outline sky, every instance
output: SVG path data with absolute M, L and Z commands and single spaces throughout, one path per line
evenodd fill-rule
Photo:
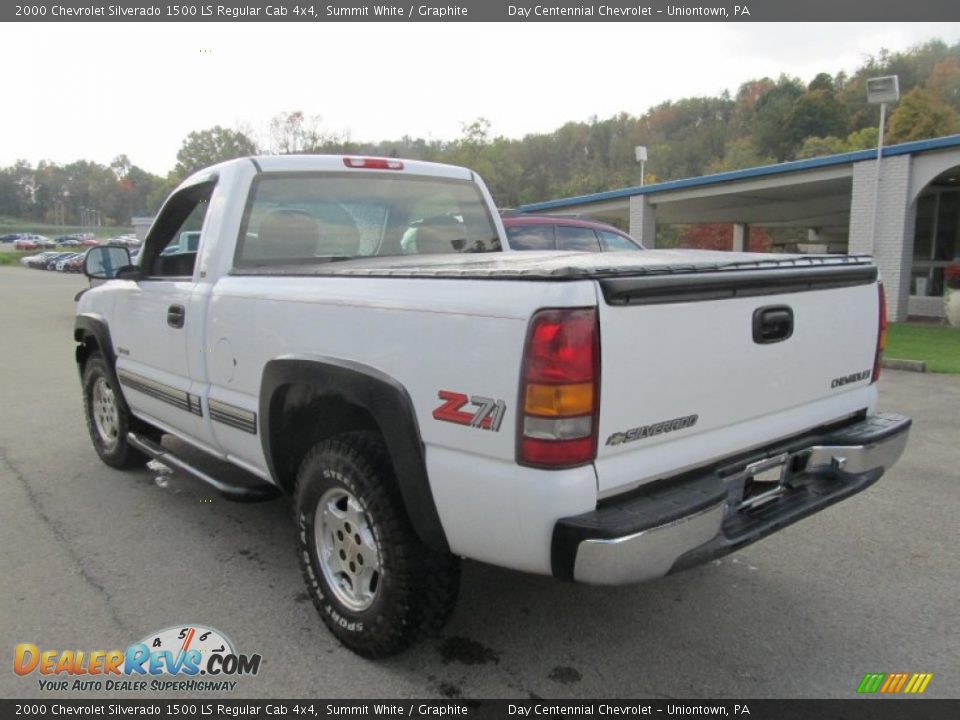
M 321 117 L 322 130 L 365 142 L 412 136 L 446 141 L 460 136 L 461 125 L 482 116 L 490 120 L 492 133 L 512 137 L 549 132 L 567 122 L 609 117 L 623 111 L 637 116 L 663 101 L 735 91 L 746 80 L 785 73 L 808 81 L 820 72 L 852 71 L 881 49 L 904 50 L 935 37 L 952 44 L 960 40 L 960 23 L 502 23 L 397 23 L 372 24 L 216 23 L 45 23 L 9 25 L 0 44 L 0 67 L 8 68 L 3 81 L 4 110 L 0 113 L 0 167 L 22 158 L 34 164 L 43 159 L 62 164 L 83 158 L 105 164 L 121 153 L 144 169 L 164 176 L 176 163 L 176 153 L 188 133 L 217 125 L 265 134 L 270 118 L 282 112 L 300 111 Z

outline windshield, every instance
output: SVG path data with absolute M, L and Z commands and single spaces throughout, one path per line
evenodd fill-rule
M 500 243 L 486 204 L 477 186 L 471 182 L 451 179 L 365 173 L 331 174 L 287 174 L 265 175 L 255 181 L 246 209 L 237 250 L 236 266 L 245 267 L 275 263 L 315 262 L 377 256 L 500 251 Z

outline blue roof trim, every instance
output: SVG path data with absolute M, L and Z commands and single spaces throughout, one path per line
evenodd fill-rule
M 634 196 L 709 185 L 847 164 L 876 158 L 876 148 L 840 154 L 725 172 L 609 191 L 523 205 L 518 208 L 521 212 L 537 212 L 583 204 L 601 202 Z M 917 141 L 884 147 L 882 155 L 888 157 L 918 153 L 960 146 L 960 135 L 954 135 L 934 139 Z

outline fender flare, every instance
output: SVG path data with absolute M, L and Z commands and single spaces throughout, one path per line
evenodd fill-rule
M 74 330 L 74 339 L 78 344 L 75 351 L 75 356 L 78 368 L 82 368 L 82 364 L 85 356 L 84 347 L 84 341 L 87 336 L 93 336 L 100 350 L 103 354 L 111 372 L 115 372 L 116 356 L 111 337 L 109 328 L 105 320 L 101 316 L 92 314 L 82 314 L 75 317 Z
M 404 386 L 378 369 L 353 361 L 323 356 L 288 355 L 276 358 L 267 363 L 263 372 L 259 397 L 260 437 L 268 469 L 273 478 L 278 479 L 277 464 L 271 446 L 271 424 L 281 388 L 290 385 L 309 385 L 320 393 L 362 408 L 373 417 L 381 432 L 390 455 L 403 501 L 412 525 L 422 541 L 434 550 L 448 553 L 449 547 L 431 490 L 426 468 L 425 452 L 413 403 Z

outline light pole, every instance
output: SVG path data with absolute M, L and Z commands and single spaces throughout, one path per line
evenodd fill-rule
M 878 212 L 880 181 L 885 124 L 885 116 L 887 104 L 895 102 L 899 99 L 898 75 L 891 75 L 867 79 L 867 98 L 868 104 L 880 104 L 880 112 L 873 207 L 871 218 L 870 239 L 871 245 L 876 253 L 875 241 L 876 225 Z
M 640 182 L 640 186 L 644 186 L 645 164 L 647 157 L 647 150 L 646 146 L 635 146 L 635 157 L 637 162 L 640 163 L 641 173 Z

